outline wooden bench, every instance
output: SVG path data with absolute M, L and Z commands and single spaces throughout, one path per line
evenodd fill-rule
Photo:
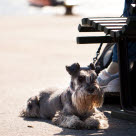
M 78 27 L 79 32 L 103 32 L 107 35 L 103 36 L 83 36 L 77 37 L 77 43 L 79 44 L 83 44 L 102 43 L 117 43 L 118 49 L 119 72 L 120 78 L 120 86 L 121 90 L 120 91 L 120 95 L 121 105 L 124 111 L 132 114 L 136 115 L 136 80 L 135 82 L 136 74 L 136 62 L 134 62 L 133 70 L 131 71 L 129 70 L 128 53 L 128 49 L 127 44 L 128 46 L 128 41 L 135 41 L 136 43 L 136 17 L 132 16 L 135 14 L 136 14 L 136 0 L 134 0 L 133 3 L 134 4 L 131 4 L 130 10 L 131 16 L 127 18 L 125 17 L 97 17 L 83 18 L 81 22 Z

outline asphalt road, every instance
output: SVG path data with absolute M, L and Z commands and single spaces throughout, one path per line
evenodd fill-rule
M 105 113 L 109 120 L 110 127 L 106 130 L 76 130 L 60 128 L 60 127 L 52 125 L 51 121 L 45 120 L 31 119 L 25 120 L 19 117 L 19 113 L 25 104 L 28 98 L 36 94 L 43 89 L 52 86 L 56 86 L 62 88 L 66 88 L 69 84 L 70 78 L 65 69 L 65 66 L 71 64 L 75 62 L 80 62 L 81 66 L 85 66 L 89 64 L 92 60 L 99 45 L 76 45 L 76 38 L 79 34 L 77 30 L 77 26 L 79 23 L 82 17 L 78 16 L 68 16 L 70 17 L 62 16 L 2 16 L 0 23 L 0 88 L 0 136 L 41 136 L 64 135 L 69 135 L 84 136 L 91 135 L 96 136 L 100 135 L 105 136 L 136 136 L 136 124 L 131 122 L 112 118 L 111 115 L 111 110 L 118 108 L 120 106 L 112 105 L 104 105 L 102 109 Z M 96 33 L 98 35 L 104 35 L 100 33 Z M 88 34 L 85 35 L 92 35 L 95 33 Z

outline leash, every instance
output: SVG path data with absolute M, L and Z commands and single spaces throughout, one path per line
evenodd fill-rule
M 100 43 L 100 45 L 96 53 L 96 57 L 93 58 L 93 63 L 95 66 L 96 61 L 98 60 L 98 56 L 99 56 L 103 43 Z

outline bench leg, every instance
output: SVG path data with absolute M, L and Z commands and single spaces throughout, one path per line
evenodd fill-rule
M 120 91 L 121 95 L 120 93 L 121 98 L 121 102 L 122 108 L 126 111 L 133 111 L 132 102 L 132 98 L 131 100 L 132 96 L 130 86 L 130 79 L 129 68 L 128 53 L 128 49 L 127 45 L 128 43 L 128 39 L 126 38 L 120 38 L 118 41 L 118 57 L 119 65 L 120 81 L 120 85 L 121 89 L 120 87 L 121 93 Z
M 111 116 L 115 118 L 127 120 L 131 121 L 136 122 L 136 98 L 135 100 L 136 92 L 136 87 L 134 78 L 136 77 L 136 63 L 135 63 L 132 71 L 130 72 L 129 68 L 128 51 L 128 39 L 126 38 L 121 38 L 119 39 L 118 40 L 118 61 L 119 65 L 120 83 L 120 97 L 121 105 L 123 110 L 116 110 L 111 112 Z

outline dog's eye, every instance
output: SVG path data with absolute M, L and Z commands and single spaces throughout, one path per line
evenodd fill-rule
M 83 76 L 80 76 L 79 75 L 78 80 L 81 84 L 85 79 L 85 77 Z

